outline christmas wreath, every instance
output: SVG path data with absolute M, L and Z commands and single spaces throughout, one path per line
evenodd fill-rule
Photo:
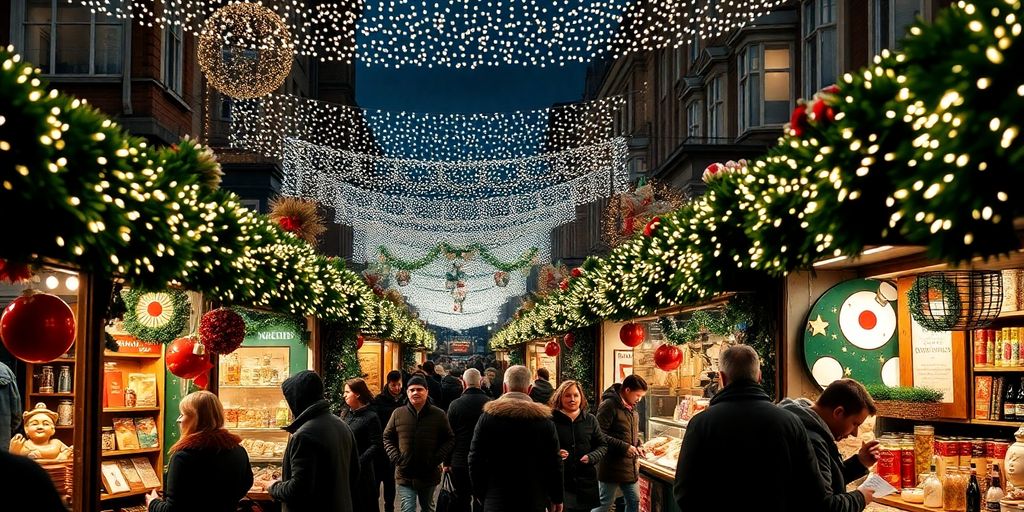
M 952 329 L 957 323 L 961 316 L 962 305 L 958 287 L 949 279 L 937 273 L 918 277 L 912 286 L 908 294 L 908 304 L 911 315 L 915 322 L 927 329 L 933 331 L 947 331 Z M 932 305 L 941 305 L 941 307 L 933 309 Z M 941 301 L 932 299 L 937 299 L 941 293 Z
M 136 289 L 127 289 L 122 291 L 122 295 L 126 310 L 124 314 L 123 327 L 126 332 L 142 341 L 155 342 L 166 344 L 179 337 L 185 329 L 191 313 L 191 303 L 186 293 L 180 290 L 167 290 L 159 292 L 148 292 Z

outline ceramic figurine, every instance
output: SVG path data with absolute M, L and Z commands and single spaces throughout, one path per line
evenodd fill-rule
M 10 442 L 9 451 L 15 454 L 23 455 L 41 462 L 70 460 L 73 452 L 72 447 L 68 446 L 58 439 L 54 439 L 55 429 L 55 423 L 58 417 L 58 413 L 47 409 L 45 403 L 37 403 L 34 408 L 23 413 L 24 428 L 28 438 L 19 434 L 14 436 Z

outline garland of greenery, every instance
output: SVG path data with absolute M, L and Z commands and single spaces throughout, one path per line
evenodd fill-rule
M 907 296 L 910 313 L 915 322 L 927 329 L 933 331 L 947 331 L 954 327 L 960 319 L 962 304 L 958 288 L 952 281 L 939 274 L 930 274 L 925 276 L 920 276 L 916 278 Z M 928 302 L 929 292 L 934 290 L 941 292 L 944 309 L 944 314 L 938 315 L 931 311 Z M 925 308 L 929 308 L 929 312 L 925 313 Z
M 167 344 L 178 338 L 186 329 L 191 313 L 191 303 L 186 293 L 176 289 L 167 289 L 159 293 L 165 293 L 170 297 L 172 304 L 172 309 L 169 321 L 163 326 L 156 328 L 148 327 L 140 322 L 138 316 L 138 307 L 141 297 L 149 292 L 135 288 L 121 290 L 126 309 L 123 318 L 123 327 L 126 332 L 143 341 Z
M 525 349 L 521 346 L 510 348 L 508 354 L 509 365 L 525 365 Z
M 939 403 L 942 399 L 943 393 L 934 389 L 918 387 L 891 387 L 883 385 L 874 384 L 872 385 L 867 385 L 866 388 L 873 400 L 895 401 L 921 403 Z
M 420 258 L 409 261 L 401 259 L 384 246 L 379 246 L 378 251 L 383 262 L 400 270 L 413 271 L 418 270 L 430 264 L 443 254 L 448 255 L 452 258 L 457 257 L 464 259 L 470 259 L 475 254 L 479 254 L 482 260 L 489 265 L 502 271 L 509 272 L 522 269 L 531 265 L 539 251 L 537 248 L 531 248 L 518 259 L 507 263 L 500 260 L 484 245 L 476 243 L 465 246 L 456 246 L 443 241 Z
M 304 344 L 309 342 L 306 329 L 306 323 L 304 318 L 290 315 L 236 307 L 231 309 L 241 315 L 245 322 L 246 329 L 245 333 L 246 337 L 255 336 L 258 332 L 263 332 L 274 326 L 284 325 L 300 335 Z
M 669 316 L 659 317 L 659 322 L 663 331 L 670 342 L 676 346 L 697 340 L 704 333 L 723 335 L 729 334 L 735 329 L 735 324 L 729 323 L 730 318 L 725 309 L 707 309 L 695 311 L 684 321 L 680 321 L 676 318 Z
M 416 367 L 416 354 L 414 350 L 410 347 L 401 347 L 401 366 L 400 370 L 404 372 L 411 368 Z
M 564 345 L 564 341 L 560 341 L 562 358 L 561 363 L 561 375 L 558 381 L 574 380 L 580 383 L 583 394 L 594 411 L 599 403 L 595 391 L 595 340 L 591 334 L 592 328 L 584 328 L 571 331 L 575 337 L 573 348 L 569 348 Z
M 358 357 L 358 351 L 356 347 L 358 332 L 349 325 L 337 323 L 325 323 L 322 327 L 322 370 L 326 397 L 330 403 L 333 411 L 339 411 L 345 405 L 343 396 L 344 384 L 349 379 L 360 377 L 365 377 L 362 372 Z

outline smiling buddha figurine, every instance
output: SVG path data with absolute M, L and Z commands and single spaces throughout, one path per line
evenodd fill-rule
M 23 455 L 41 462 L 69 460 L 73 453 L 72 447 L 68 446 L 58 439 L 53 438 L 55 431 L 55 423 L 58 417 L 57 413 L 46 408 L 45 403 L 37 403 L 34 408 L 23 413 L 24 429 L 29 439 L 19 434 L 14 436 L 10 443 L 9 452 L 16 454 Z

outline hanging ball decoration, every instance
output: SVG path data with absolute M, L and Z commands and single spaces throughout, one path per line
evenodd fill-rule
M 651 237 L 661 221 L 660 217 L 655 216 L 646 224 L 643 230 L 643 235 L 646 237 Z
M 645 336 L 645 332 L 643 326 L 637 323 L 627 323 L 620 328 L 619 336 L 622 343 L 629 347 L 635 347 L 643 343 Z
M 42 363 L 51 361 L 66 353 L 74 342 L 76 333 L 76 324 L 73 312 L 66 302 L 54 295 L 29 291 L 12 301 L 3 311 L 0 321 L 0 338 L 9 352 L 20 360 L 32 363 Z
M 357 350 L 361 349 L 363 347 L 364 343 L 365 340 L 363 335 L 362 334 L 358 334 L 356 338 L 356 346 Z
M 174 375 L 184 379 L 193 379 L 209 370 L 212 366 L 208 355 L 195 337 L 187 336 L 172 341 L 167 348 L 165 357 L 167 369 Z
M 566 347 L 570 349 L 574 347 L 575 341 L 575 335 L 571 332 L 566 334 L 563 338 L 563 342 L 566 346 Z
M 575 267 L 571 269 L 570 274 L 573 278 L 578 278 L 582 276 L 583 274 L 583 270 L 579 267 Z
M 661 369 L 665 371 L 672 371 L 679 367 L 683 358 L 683 353 L 677 346 L 668 344 L 663 344 L 656 349 L 654 357 L 655 364 Z
M 560 352 L 560 347 L 557 341 L 548 341 L 545 346 L 545 354 L 551 357 L 557 356 Z
M 199 329 L 200 341 L 213 353 L 222 355 L 228 354 L 238 349 L 244 340 L 246 327 L 244 319 L 236 312 L 227 308 L 220 308 L 206 313 L 202 318 Z
M 220 92 L 237 99 L 250 99 L 264 96 L 276 90 L 288 76 L 292 67 L 294 45 L 284 20 L 272 10 L 264 6 L 247 2 L 230 4 L 216 11 L 207 21 L 199 37 L 198 61 L 209 83 Z

